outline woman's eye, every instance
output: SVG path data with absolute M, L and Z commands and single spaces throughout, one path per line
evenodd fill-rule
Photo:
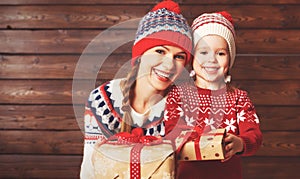
M 157 49 L 156 51 L 155 49 L 156 52 L 160 54 L 164 54 L 164 50 Z
M 176 55 L 174 58 L 177 60 L 186 60 L 186 56 L 184 55 Z

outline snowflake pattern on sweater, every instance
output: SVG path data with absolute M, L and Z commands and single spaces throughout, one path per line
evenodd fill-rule
M 166 106 L 167 110 L 165 122 L 166 130 L 169 133 L 176 124 L 183 121 L 183 123 L 189 126 L 197 126 L 203 129 L 208 126 L 212 129 L 221 128 L 226 128 L 227 132 L 237 135 L 243 138 L 246 147 L 243 155 L 250 155 L 254 154 L 260 145 L 261 141 L 261 132 L 259 128 L 259 119 L 256 113 L 254 106 L 248 96 L 246 91 L 235 89 L 231 92 L 228 92 L 225 88 L 218 90 L 210 90 L 187 85 L 183 85 L 175 87 L 171 90 L 168 96 Z

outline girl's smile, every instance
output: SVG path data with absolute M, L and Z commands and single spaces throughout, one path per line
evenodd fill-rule
M 202 66 L 203 69 L 208 73 L 213 74 L 217 73 L 217 72 L 219 68 L 220 67 L 206 66 Z
M 228 45 L 225 39 L 217 35 L 207 35 L 200 39 L 195 48 L 195 58 L 193 62 L 193 68 L 196 74 L 196 79 L 195 83 L 199 86 L 205 88 L 219 89 L 225 86 L 225 82 L 224 79 L 229 68 L 230 55 L 229 54 Z

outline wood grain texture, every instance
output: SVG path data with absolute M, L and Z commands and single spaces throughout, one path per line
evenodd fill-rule
M 83 125 L 83 117 L 77 119 L 74 113 L 74 110 L 84 109 L 84 105 L 80 106 L 64 105 L 0 105 L 0 124 L 1 122 L 0 130 L 47 130 L 60 131 L 79 130 Z
M 251 56 L 244 55 L 240 56 L 237 56 L 235 60 L 234 65 L 230 72 L 232 76 L 233 80 L 248 80 L 252 79 L 263 80 L 297 80 L 300 75 L 300 63 L 299 56 L 284 56 L 279 55 L 259 56 Z
M 108 28 L 119 23 L 138 18 L 142 18 L 152 7 L 152 5 L 131 5 L 133 4 L 123 5 L 117 4 L 115 5 L 96 5 L 92 6 L 76 5 L 69 6 L 63 5 L 56 5 L 49 8 L 48 5 L 22 6 L 0 6 L 0 12 L 2 12 L 0 26 L 0 28 L 15 29 L 57 29 L 64 28 L 69 29 L 104 28 Z M 194 18 L 203 13 L 208 12 L 220 11 L 225 10 L 231 13 L 234 19 L 235 26 L 239 29 L 250 28 L 260 29 L 264 28 L 266 29 L 273 28 L 288 29 L 299 28 L 300 26 L 299 11 L 300 5 L 276 5 L 272 6 L 266 5 L 239 5 L 239 7 L 226 5 L 209 5 L 197 6 L 184 3 L 181 7 L 182 13 L 191 25 Z M 137 24 L 127 24 L 126 28 L 136 28 Z M 68 8 L 68 12 L 64 10 Z
M 106 79 L 108 80 L 114 78 L 115 74 L 117 74 L 121 68 L 126 63 L 130 63 L 131 58 L 131 54 L 114 54 L 107 57 L 103 55 L 87 55 L 83 56 L 77 55 L 39 55 L 35 56 L 29 55 L 30 56 L 14 55 L 10 56 L 5 55 L 0 57 L 0 78 L 3 79 L 73 79 L 74 73 L 82 79 L 93 79 L 93 76 L 103 80 Z
M 242 81 L 233 82 L 233 84 L 243 90 L 245 90 L 248 92 L 248 96 L 251 98 L 253 103 L 257 105 L 272 105 L 276 106 L 281 105 L 281 106 L 290 105 L 295 105 L 295 106 L 299 105 L 300 99 L 299 101 L 300 94 L 299 96 L 300 83 L 295 80 L 273 81 L 262 81 L 264 80 L 258 81 L 244 81 L 246 80 Z
M 0 80 L 0 96 L 2 105 L 3 104 L 61 104 L 59 105 L 66 104 L 85 104 L 86 101 L 91 90 L 98 86 L 98 85 L 89 80 L 83 80 L 78 84 L 82 90 L 80 91 L 72 91 L 72 80 Z
M 113 79 L 117 73 L 121 72 L 123 66 L 130 62 L 131 58 L 131 54 L 113 54 L 107 57 L 107 56 L 99 54 L 100 55 L 85 55 L 84 58 L 79 55 L 28 55 L 24 56 L 20 55 L 6 55 L 0 56 L 0 78 L 3 79 L 73 79 L 75 71 L 82 79 L 90 79 L 97 74 L 97 79 Z M 251 56 L 241 55 L 236 57 L 234 65 L 230 72 L 232 76 L 233 80 L 286 80 L 291 79 L 296 80 L 300 80 L 300 56 L 279 56 L 281 55 L 273 56 Z M 80 69 L 75 67 L 80 64 Z
M 56 154 L 65 155 L 82 154 L 83 142 L 83 134 L 81 130 L 71 131 L 61 131 L 27 130 L 11 130 L 7 131 L 0 131 L 1 136 L 2 140 L 0 142 L 0 154 Z M 289 156 L 300 157 L 300 152 L 299 148 L 300 146 L 300 141 L 298 140 L 300 136 L 300 132 L 282 132 L 278 131 L 274 132 L 268 131 L 270 132 L 263 132 L 263 137 L 264 137 L 262 146 L 254 156 L 278 156 L 285 157 Z
M 0 105 L 0 121 L 1 123 L 0 130 L 66 130 L 77 130 L 83 126 L 83 118 L 84 106 L 82 105 L 75 106 L 69 105 Z M 299 107 L 284 106 L 280 107 L 268 106 L 256 106 L 256 110 L 258 115 L 260 119 L 261 126 L 261 130 L 266 131 L 297 131 L 300 127 L 300 112 Z M 78 111 L 79 115 L 75 116 L 74 110 Z
M 300 113 L 299 106 L 293 106 L 295 107 L 289 106 L 275 106 L 269 105 L 271 106 L 257 106 L 255 107 L 258 115 L 260 119 L 261 130 L 266 131 L 299 131 L 300 127 L 300 122 L 299 124 L 300 118 Z
M 95 82 L 90 80 L 83 80 L 77 83 L 78 89 L 72 92 L 72 80 L 0 80 L 0 96 L 2 104 L 84 104 L 91 90 L 104 82 L 103 80 Z M 259 105 L 288 105 L 293 106 L 300 105 L 300 90 L 300 82 L 291 80 L 277 81 L 250 81 L 234 81 L 233 85 L 247 91 L 254 104 Z M 74 94 L 72 99 L 72 93 Z
M 139 19 L 154 6 L 157 1 L 147 0 L 84 0 L 1 0 L 0 5 L 0 149 L 0 178 L 79 178 L 83 147 L 83 119 L 84 105 L 91 90 L 105 81 L 127 74 L 126 68 L 131 57 L 131 49 L 138 21 L 133 21 Z M 255 156 L 243 158 L 243 165 L 244 179 L 299 178 L 300 156 L 299 150 L 300 124 L 300 99 L 300 54 L 299 50 L 300 42 L 300 0 L 213 0 L 176 0 L 180 5 L 183 15 L 187 18 L 189 23 L 196 17 L 202 13 L 226 10 L 232 14 L 236 28 L 237 56 L 235 63 L 230 72 L 235 86 L 247 91 L 249 96 L 254 104 L 260 119 L 261 129 L 263 133 L 263 144 Z
M 263 142 L 262 146 L 255 155 L 256 156 L 279 156 L 283 157 L 290 156 L 299 157 L 300 155 L 300 140 L 298 140 L 300 136 L 300 132 L 299 131 L 295 132 L 294 131 L 284 132 L 280 132 L 264 131 L 263 134 Z
M 80 155 L 0 155 L 0 161 L 6 161 L 4 162 L 0 162 L 0 168 L 1 178 L 45 178 L 54 179 L 52 178 L 70 179 L 79 178 L 80 167 L 82 156 Z
M 54 154 L 67 155 L 78 154 L 82 154 L 83 148 L 83 134 L 80 130 L 72 131 L 47 131 L 41 130 L 37 131 L 37 130 L 33 131 L 29 130 L 11 130 L 7 131 L 0 131 L 2 141 L 0 141 L 1 146 L 0 148 L 1 154 L 47 154 L 49 155 Z
M 116 0 L 87 0 L 83 1 L 79 0 L 63 0 L 65 1 L 55 0 L 50 1 L 48 0 L 16 0 L 12 1 L 8 0 L 1 0 L 0 4 L 5 5 L 9 4 L 10 5 L 34 5 L 39 4 L 54 5 L 58 4 L 75 5 L 79 4 L 84 5 L 84 4 L 88 5 L 107 4 L 114 4 L 118 5 L 127 4 L 138 4 L 142 5 L 147 4 L 155 5 L 155 4 L 160 1 L 146 0 L 128 0 L 124 1 Z M 198 1 L 192 0 L 173 0 L 176 2 L 180 4 L 206 5 L 215 4 L 229 4 L 233 5 L 254 4 L 266 4 L 270 5 L 277 4 L 299 4 L 299 0 L 270 0 L 266 1 L 262 0 L 217 0 L 213 1 L 207 0 Z
M 268 179 L 272 178 L 274 179 L 293 178 L 299 178 L 300 176 L 299 172 L 298 172 L 300 165 L 300 157 L 247 157 L 243 158 L 243 178 L 246 179 Z
M 0 105 L 0 124 L 1 122 L 0 130 L 65 130 L 63 131 L 83 129 L 83 121 L 84 105 L 15 105 Z M 260 119 L 261 127 L 261 131 L 297 131 L 300 127 L 300 111 L 298 106 L 293 107 L 289 106 L 276 107 L 269 105 L 271 106 L 255 106 L 258 115 Z M 75 112 L 76 110 L 79 116 L 75 116 Z
M 78 155 L 68 155 L 64 156 L 58 155 L 0 155 L 0 161 L 8 161 L 6 162 L 0 162 L 0 171 L 1 175 L 5 178 L 53 178 L 54 175 L 56 179 L 57 178 L 78 178 L 82 156 Z M 282 178 L 299 178 L 300 176 L 298 171 L 300 166 L 300 158 L 292 157 L 248 157 L 243 159 L 243 178 L 248 179 L 268 179 L 273 178 L 277 179 Z
M 17 31 L 8 30 L 0 31 L 0 39 L 3 43 L 0 44 L 0 53 L 19 54 L 17 53 L 34 54 L 74 54 L 91 53 L 95 54 L 102 53 L 106 53 L 110 51 L 117 53 L 131 53 L 132 41 L 134 38 L 135 30 L 120 30 L 104 31 L 108 34 L 101 37 L 102 30 L 43 30 L 33 31 L 25 30 L 21 33 Z M 255 29 L 251 30 L 241 30 L 237 31 L 237 54 L 290 54 L 299 55 L 299 51 L 297 47 L 300 46 L 299 35 L 300 37 L 300 30 L 264 30 Z M 86 52 L 84 50 L 93 39 L 93 43 Z M 123 42 L 129 42 L 127 43 L 121 43 Z

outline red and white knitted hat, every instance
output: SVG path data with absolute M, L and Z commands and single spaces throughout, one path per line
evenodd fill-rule
M 194 47 L 196 47 L 196 45 L 201 38 L 207 35 L 218 35 L 224 38 L 227 42 L 229 48 L 230 58 L 230 68 L 233 66 L 236 54 L 235 36 L 235 32 L 233 22 L 231 15 L 227 12 L 225 11 L 221 11 L 223 12 L 209 13 L 205 13 L 201 15 L 194 20 L 192 24 L 193 35 L 194 41 Z
M 156 5 L 155 7 L 142 18 L 140 22 L 137 30 L 134 44 L 132 48 L 132 60 L 131 64 L 134 64 L 135 60 L 140 56 L 147 50 L 156 46 L 163 45 L 170 45 L 178 47 L 183 49 L 187 54 L 188 61 L 190 59 L 192 50 L 192 31 L 188 24 L 187 20 L 181 15 L 181 12 L 178 4 L 170 0 L 164 0 Z

